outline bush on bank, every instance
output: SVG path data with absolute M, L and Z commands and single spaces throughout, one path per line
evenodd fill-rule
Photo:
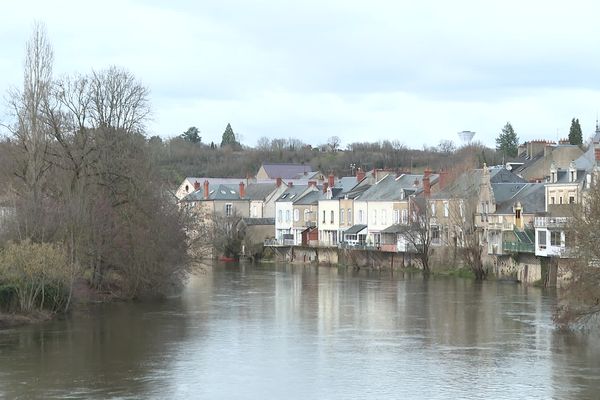
M 28 240 L 17 243 L 12 242 L 0 251 L 0 310 L 22 313 L 28 313 L 45 310 L 53 312 L 63 309 L 69 300 L 69 295 L 73 277 L 64 248 L 60 245 L 47 243 L 35 243 Z

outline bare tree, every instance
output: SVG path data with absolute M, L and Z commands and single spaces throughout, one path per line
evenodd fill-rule
M 39 229 L 43 220 L 42 203 L 42 192 L 46 173 L 49 168 L 47 157 L 49 142 L 48 130 L 42 115 L 42 109 L 48 101 L 52 81 L 53 51 L 47 37 L 45 26 L 35 22 L 32 35 L 26 45 L 23 88 L 10 90 L 8 100 L 14 123 L 6 125 L 16 141 L 18 154 L 14 155 L 18 165 L 14 172 L 21 179 L 22 185 L 18 191 L 23 207 L 28 210 L 22 216 L 20 227 L 22 236 L 28 237 L 38 236 L 42 234 Z
M 129 132 L 143 132 L 147 120 L 150 115 L 150 107 L 148 99 L 149 90 L 144 86 L 129 72 L 121 68 L 113 67 L 93 73 L 91 79 L 91 118 L 95 127 L 108 127 Z
M 409 249 L 416 252 L 417 257 L 420 262 L 425 275 L 430 274 L 430 258 L 432 251 L 431 211 L 429 202 L 426 198 L 410 196 L 409 199 L 409 220 L 407 225 L 403 227 L 399 233 L 404 239 L 408 245 Z
M 331 152 L 336 152 L 339 147 L 341 143 L 341 139 L 337 136 L 332 136 L 327 139 L 327 145 L 329 148 Z
M 593 175 L 593 181 L 590 188 L 587 192 L 582 203 L 573 205 L 572 214 L 566 227 L 565 234 L 566 243 L 571 261 L 570 278 L 561 293 L 561 300 L 554 317 L 555 322 L 561 327 L 572 327 L 576 326 L 585 327 L 598 326 L 600 315 L 600 248 L 598 244 L 600 237 L 600 185 L 597 180 L 599 176 L 597 172 Z

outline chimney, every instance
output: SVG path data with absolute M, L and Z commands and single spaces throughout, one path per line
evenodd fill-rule
M 207 199 L 208 199 L 209 195 L 209 181 L 207 180 L 205 180 L 203 185 L 204 187 L 204 198 Z
M 425 197 L 430 197 L 431 188 L 430 185 L 430 177 L 431 171 L 427 168 L 424 173 L 423 180 L 423 192 Z
M 194 191 L 196 191 L 200 189 L 200 183 L 196 180 L 194 183 Z
M 362 181 L 365 177 L 365 172 L 359 167 L 357 170 L 356 174 L 357 182 L 358 182 Z
M 308 186 L 311 187 L 315 187 L 316 189 L 317 185 L 317 182 L 314 180 L 310 180 L 312 181 L 308 181 Z
M 280 187 L 282 183 L 282 179 L 281 177 L 277 177 L 276 180 L 276 187 Z
M 333 174 L 331 172 L 328 177 L 328 185 L 331 189 L 332 188 L 335 186 L 335 178 Z
M 245 198 L 245 186 L 243 182 L 240 182 L 239 187 L 239 195 L 241 199 Z
M 443 170 L 439 172 L 439 186 L 440 190 L 446 189 L 445 188 L 447 184 L 448 174 L 448 173 L 446 170 Z
M 596 163 L 600 163 L 600 147 L 595 147 L 594 150 L 595 155 L 595 159 Z
M 323 185 L 323 193 L 327 193 L 328 186 L 328 182 L 324 182 Z
M 291 188 L 293 187 L 293 182 L 289 181 L 291 182 L 288 182 L 288 187 Z

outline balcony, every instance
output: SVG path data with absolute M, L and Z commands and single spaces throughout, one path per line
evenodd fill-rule
M 501 222 L 491 222 L 487 225 L 489 230 L 508 231 L 512 231 L 514 229 L 514 225 L 512 221 L 505 221 Z
M 535 253 L 535 247 L 534 243 L 530 243 L 512 242 L 504 241 L 502 244 L 503 253 Z
M 569 217 L 535 217 L 534 222 L 534 227 L 539 228 L 563 228 L 567 225 L 569 221 Z

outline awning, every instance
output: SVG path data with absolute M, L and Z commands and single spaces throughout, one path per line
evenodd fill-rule
M 358 234 L 367 228 L 367 225 L 366 225 L 358 224 L 360 225 L 355 225 L 343 232 L 345 236 L 346 235 L 351 235 Z
M 385 229 L 381 231 L 381 233 L 394 234 L 399 233 L 405 230 L 406 229 L 406 225 L 396 224 L 394 224 Z

